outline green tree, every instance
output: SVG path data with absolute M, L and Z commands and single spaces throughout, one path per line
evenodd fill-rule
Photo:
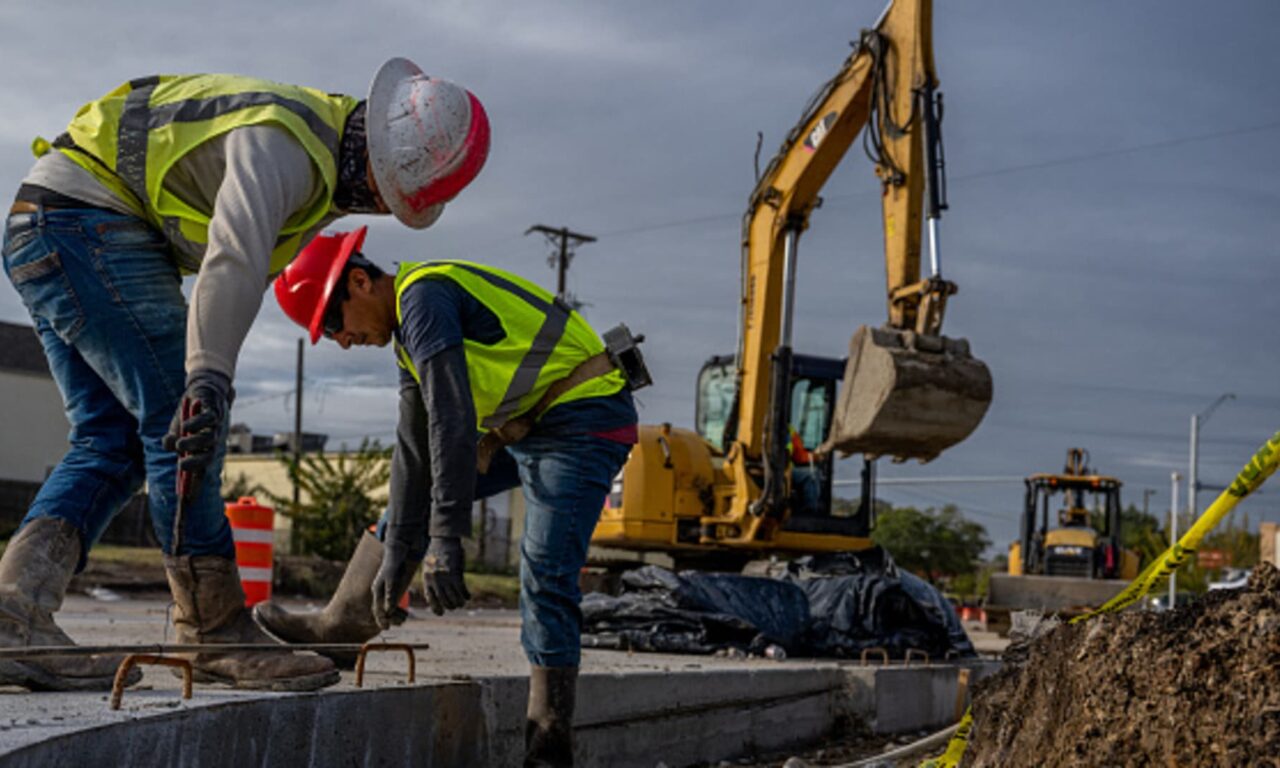
M 303 552 L 334 560 L 347 560 L 364 530 L 377 521 L 388 499 L 381 493 L 390 476 L 390 449 L 383 449 L 379 442 L 365 439 L 357 451 L 339 453 L 334 460 L 323 454 L 304 455 L 299 466 L 290 454 L 281 454 L 280 460 L 287 468 L 290 478 L 298 482 L 303 500 L 295 510 L 291 497 L 284 497 L 265 492 L 278 511 L 292 519 L 296 544 Z
M 1168 548 L 1168 541 L 1159 519 L 1152 515 L 1144 513 L 1131 503 L 1120 512 L 1120 530 L 1121 546 L 1136 553 L 1140 559 L 1140 567 L 1144 567 Z M 1106 527 L 1104 517 L 1101 513 L 1095 512 L 1090 514 L 1090 523 L 1095 529 L 1101 531 Z
M 888 550 L 900 567 L 921 575 L 932 583 L 942 578 L 950 579 L 974 573 L 982 553 L 991 543 L 985 528 L 980 524 L 965 519 L 955 505 L 946 505 L 940 510 L 929 508 L 921 511 L 911 507 L 899 507 L 883 512 L 878 516 L 871 539 Z

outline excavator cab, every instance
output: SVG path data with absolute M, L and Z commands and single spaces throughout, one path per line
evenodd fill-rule
M 782 529 L 810 533 L 827 533 L 865 537 L 869 528 L 869 519 L 860 513 L 851 517 L 833 516 L 833 487 L 835 456 L 819 449 L 831 429 L 846 364 L 845 360 L 796 353 L 791 359 L 786 416 L 788 436 L 788 471 L 790 479 L 787 500 L 788 517 Z M 714 356 L 704 365 L 698 376 L 695 422 L 696 431 L 722 455 L 734 441 L 736 378 L 735 362 L 733 356 Z

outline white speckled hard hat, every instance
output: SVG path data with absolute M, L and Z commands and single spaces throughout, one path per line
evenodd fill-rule
M 488 155 L 490 132 L 487 116 L 479 100 L 467 90 L 451 82 L 426 75 L 416 64 L 404 58 L 393 58 L 382 65 L 373 80 L 367 102 L 366 127 L 370 162 L 379 194 L 399 221 L 416 230 L 430 226 L 440 215 L 446 202 L 456 196 L 480 171 Z

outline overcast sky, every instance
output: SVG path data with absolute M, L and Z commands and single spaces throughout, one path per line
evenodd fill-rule
M 1202 481 L 1227 483 L 1256 447 L 1280 427 L 1280 356 L 1275 328 L 1280 302 L 1280 100 L 1277 95 L 1279 5 L 1272 2 L 1148 2 L 941 2 L 935 10 L 934 45 L 943 93 L 951 209 L 942 221 L 943 271 L 961 287 L 948 306 L 947 334 L 966 337 L 992 370 L 996 398 L 976 434 L 929 465 L 882 466 L 881 477 L 1017 477 L 1061 467 L 1068 446 L 1086 447 L 1097 469 L 1122 478 L 1127 500 L 1167 509 L 1171 470 L 1186 470 L 1189 418 L 1227 391 L 1238 396 L 1215 412 L 1202 431 Z M 235 72 L 364 96 L 372 73 L 386 57 L 404 56 L 475 91 L 491 115 L 494 145 L 486 169 L 430 230 L 414 233 L 387 219 L 346 220 L 372 226 L 366 252 L 384 263 L 440 257 L 476 259 L 554 285 L 542 237 L 521 235 L 532 223 L 569 227 L 600 239 L 581 248 L 569 280 L 598 331 L 622 320 L 648 337 L 644 350 L 658 384 L 640 394 L 643 421 L 692 424 L 694 377 L 708 355 L 732 352 L 735 338 L 740 219 L 752 184 L 756 131 L 764 131 L 766 163 L 814 90 L 835 72 L 858 35 L 883 9 L 881 0 L 792 4 L 773 2 L 251 2 L 137 2 L 0 3 L 0 185 L 14 190 L 32 161 L 27 148 L 34 135 L 56 136 L 81 104 L 138 75 L 181 72 Z M 884 278 L 877 184 L 857 146 L 833 176 L 799 249 L 797 351 L 841 356 L 856 325 L 884 321 Z M 325 343 L 306 351 L 306 429 L 331 434 L 331 446 L 394 433 L 396 373 L 389 350 L 343 352 Z M 268 297 L 241 356 L 234 419 L 265 433 L 292 428 L 289 404 L 297 332 Z M 881 487 L 881 497 L 923 507 L 952 501 L 989 528 L 1000 549 L 1015 536 L 1023 487 L 1009 483 Z M 1253 519 L 1280 520 L 1280 482 L 1240 507 Z M 0 280 L 0 320 L 29 320 L 11 285 Z M 839 473 L 856 477 L 853 459 Z

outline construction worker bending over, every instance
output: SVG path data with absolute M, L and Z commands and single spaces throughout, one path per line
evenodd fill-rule
M 146 481 L 151 515 L 172 592 L 178 643 L 272 643 L 247 613 L 219 485 L 236 360 L 269 281 L 321 227 L 348 213 L 391 213 L 413 229 L 426 227 L 482 167 L 490 135 L 484 111 L 470 92 L 427 75 L 406 59 L 392 59 L 377 72 L 366 100 L 236 75 L 155 76 L 136 79 L 83 107 L 54 143 L 36 140 L 37 162 L 22 183 L 5 225 L 4 268 L 32 317 L 71 422 L 70 449 L 43 485 L 0 561 L 0 647 L 72 644 L 53 621 L 71 578 L 115 514 Z M 339 675 L 328 658 L 283 652 L 193 654 L 196 679 L 252 688 L 304 690 L 332 684 Z M 36 689 L 110 689 L 119 657 L 54 657 L 0 662 L 0 682 Z M 182 275 L 196 274 L 189 309 L 181 291 Z M 179 500 L 179 476 L 188 492 Z
M 579 314 L 538 286 L 502 270 L 459 260 L 402 264 L 393 278 L 359 253 L 365 229 L 352 233 L 318 237 L 276 281 L 276 296 L 287 315 L 309 330 L 313 344 L 322 333 L 344 347 L 394 344 L 401 372 L 399 417 L 381 562 L 366 533 L 337 593 L 322 614 L 292 615 L 272 604 L 259 604 L 256 616 L 273 634 L 295 642 L 364 641 L 392 622 L 398 600 L 422 560 L 427 600 L 437 615 L 467 602 L 462 538 L 470 535 L 473 499 L 521 484 L 527 505 L 520 563 L 521 641 L 532 668 L 526 737 L 526 765 L 571 765 L 571 725 L 580 653 L 579 573 L 611 483 L 636 440 L 636 414 L 628 386 L 638 375 L 624 376 L 614 343 L 609 350 Z

